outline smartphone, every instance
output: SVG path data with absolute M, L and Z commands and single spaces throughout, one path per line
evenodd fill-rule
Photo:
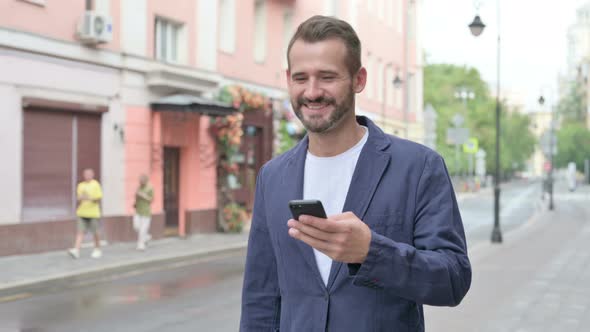
M 321 218 L 327 218 L 325 211 L 322 204 L 320 200 L 291 200 L 288 204 L 294 219 L 297 221 L 300 215 L 309 215 Z

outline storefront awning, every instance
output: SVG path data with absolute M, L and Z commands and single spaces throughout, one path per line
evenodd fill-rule
M 153 111 L 158 111 L 163 112 L 167 111 L 197 113 L 213 116 L 224 116 L 234 114 L 237 110 L 231 104 L 191 95 L 179 94 L 177 95 L 168 96 L 151 103 L 151 107 Z

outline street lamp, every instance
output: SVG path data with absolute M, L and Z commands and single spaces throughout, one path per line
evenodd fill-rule
M 386 114 L 387 94 L 388 74 L 387 76 L 388 69 L 393 67 L 393 64 L 390 62 L 384 66 L 383 72 L 383 76 L 382 95 L 383 95 L 381 108 L 381 119 L 383 127 L 382 128 L 385 132 L 386 122 Z M 399 76 L 399 69 L 396 73 L 395 78 L 390 82 L 396 90 L 402 87 L 403 81 Z
M 494 224 L 491 236 L 492 243 L 502 243 L 502 233 L 500 227 L 499 213 L 500 211 L 500 144 L 500 118 L 501 114 L 500 103 L 500 28 L 498 23 L 497 50 L 497 87 L 496 96 L 495 119 L 496 124 L 495 145 L 496 159 L 495 157 L 494 184 Z M 469 27 L 473 36 L 477 37 L 484 31 L 485 25 L 477 14 L 469 26 Z M 497 0 L 497 17 L 499 23 L 500 9 L 500 0 Z
M 468 25 L 473 35 L 477 37 L 478 36 L 482 33 L 485 27 L 485 23 L 484 25 L 479 15 L 476 15 L 472 23 Z
M 396 73 L 396 75 L 393 81 L 393 84 L 396 89 L 398 89 L 402 86 L 403 82 L 404 81 L 400 78 L 399 73 Z

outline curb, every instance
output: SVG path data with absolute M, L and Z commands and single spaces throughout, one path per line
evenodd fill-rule
M 163 255 L 147 258 L 142 258 L 131 261 L 110 264 L 100 267 L 91 268 L 84 271 L 56 274 L 44 277 L 5 284 L 0 286 L 0 297 L 13 297 L 17 295 L 28 297 L 30 293 L 51 290 L 53 291 L 81 285 L 86 285 L 96 283 L 104 279 L 119 277 L 125 275 L 132 275 L 155 270 L 160 270 L 169 267 L 178 267 L 192 263 L 196 261 L 214 256 L 223 255 L 240 252 L 245 250 L 247 246 L 247 240 L 236 244 L 226 245 L 199 250 L 183 255 L 173 254 Z

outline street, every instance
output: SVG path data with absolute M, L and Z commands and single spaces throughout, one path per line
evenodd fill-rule
M 56 292 L 50 290 L 42 294 L 36 294 L 29 298 L 0 304 L 0 331 L 126 331 L 236 331 L 239 314 L 240 292 L 244 258 L 244 253 L 207 258 L 191 265 L 162 271 L 157 271 L 107 280 L 98 284 L 82 286 Z
M 470 255 L 473 272 L 471 288 L 461 305 L 455 308 L 437 307 L 426 307 L 425 311 L 427 332 L 488 331 L 533 331 L 537 332 L 552 331 L 587 331 L 590 324 L 590 286 L 588 282 L 590 275 L 590 246 L 590 209 L 588 205 L 590 201 L 590 188 L 586 185 L 573 192 L 567 191 L 564 181 L 558 184 L 555 199 L 555 209 L 536 216 L 534 221 L 507 234 L 502 245 L 487 245 L 471 251 Z
M 529 181 L 520 180 L 501 185 L 500 216 L 501 232 L 507 232 L 517 227 L 531 218 L 538 209 L 541 195 L 541 184 L 537 181 Z M 489 241 L 494 221 L 493 207 L 494 201 L 493 192 L 493 188 L 487 188 L 476 195 L 468 195 L 463 199 L 458 201 L 469 247 L 471 247 L 483 241 Z
M 187 266 L 181 266 L 160 271 L 138 272 L 112 278 L 96 284 L 79 285 L 67 290 L 46 290 L 28 297 L 0 303 L 0 331 L 155 331 L 237 331 L 239 318 L 242 277 L 245 253 L 209 257 Z M 503 186 L 502 197 L 502 228 L 505 233 L 527 221 L 533 214 L 540 195 L 539 183 L 515 182 Z M 489 240 L 493 216 L 493 196 L 489 190 L 472 196 L 467 196 L 460 201 L 460 207 L 470 247 Z

